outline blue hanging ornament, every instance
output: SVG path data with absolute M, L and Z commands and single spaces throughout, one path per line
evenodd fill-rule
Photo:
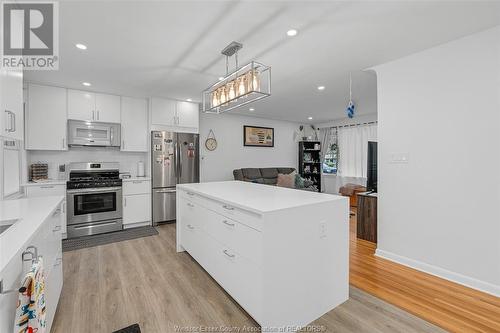
M 351 72 L 349 75 L 349 92 L 350 94 L 348 106 L 346 108 L 346 113 L 349 118 L 353 118 L 354 116 L 355 110 L 355 106 L 353 101 L 352 100 L 352 81 Z

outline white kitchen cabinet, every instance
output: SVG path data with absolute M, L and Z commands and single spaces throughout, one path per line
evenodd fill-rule
M 91 92 L 75 90 L 68 89 L 68 119 L 83 120 L 89 121 L 93 121 L 95 117 L 95 95 Z
M 143 99 L 126 97 L 121 97 L 121 136 L 122 140 L 121 147 L 121 151 L 140 152 L 148 152 L 148 119 L 147 100 Z
M 194 128 L 198 128 L 199 124 L 199 106 L 197 103 L 185 102 L 177 102 L 177 126 Z
M 158 126 L 162 126 L 167 130 L 186 132 L 192 132 L 197 133 L 199 126 L 199 107 L 197 103 L 188 102 L 184 102 L 161 98 L 151 98 L 151 105 L 152 123 L 153 127 Z M 161 127 L 156 127 L 157 129 L 161 129 Z
M 128 228 L 137 226 L 150 225 L 151 223 L 151 181 L 148 177 L 147 179 L 131 179 L 123 180 L 123 185 L 122 189 L 123 197 L 123 222 L 124 228 Z
M 43 184 L 39 184 L 29 183 L 29 185 L 25 185 L 25 194 L 27 198 L 39 197 L 54 196 L 62 196 L 66 197 L 66 185 L 62 184 L 49 184 L 51 183 Z M 67 232 L 67 219 L 66 210 L 67 206 L 66 199 L 64 199 L 61 206 L 61 212 L 60 217 L 61 221 L 60 225 L 63 238 L 66 238 Z
M 23 74 L 22 70 L 6 70 L 2 69 L 0 72 L 0 111 L 1 109 L 0 121 L 1 129 L 0 136 L 18 140 L 24 140 L 24 119 L 23 96 Z
M 176 126 L 176 101 L 167 99 L 159 98 L 151 98 L 152 118 L 152 124 L 161 125 L 172 126 Z
M 68 89 L 68 119 L 82 120 L 86 121 L 105 122 L 120 123 L 120 98 L 119 96 L 83 91 Z
M 28 84 L 28 102 L 26 106 L 26 135 L 25 148 L 29 150 L 67 150 L 67 90 L 64 88 L 32 84 Z
M 120 97 L 113 95 L 99 93 L 95 93 L 95 107 L 96 113 L 95 115 L 97 119 L 93 119 L 96 121 L 103 122 L 120 123 Z

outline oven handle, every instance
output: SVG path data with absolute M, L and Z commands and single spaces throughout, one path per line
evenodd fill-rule
M 73 189 L 67 190 L 67 193 L 104 193 L 120 191 L 122 190 L 122 187 L 111 187 L 107 188 L 103 188 L 85 189 Z

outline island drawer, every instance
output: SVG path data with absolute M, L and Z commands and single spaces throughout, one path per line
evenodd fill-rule
M 262 265 L 262 247 L 263 249 L 262 233 L 239 222 L 217 213 L 207 209 L 203 214 L 202 227 L 208 234 L 224 245 L 229 247 L 259 265 Z
M 209 209 L 227 217 L 237 221 L 259 231 L 263 230 L 262 229 L 262 221 L 261 216 L 252 212 L 241 209 L 221 201 L 218 201 L 207 198 L 192 192 L 181 190 L 181 196 L 188 200 L 195 202 Z

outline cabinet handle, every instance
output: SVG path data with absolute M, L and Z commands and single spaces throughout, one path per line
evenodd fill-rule
M 124 206 L 127 206 L 127 199 L 128 198 L 124 197 Z
M 42 186 L 39 188 L 46 189 L 50 189 L 55 187 L 52 185 L 45 185 L 47 186 Z
M 187 192 L 187 195 L 192 196 L 196 195 L 195 194 L 191 192 Z
M 94 109 L 93 111 L 92 109 L 92 120 L 95 120 L 95 114 L 94 116 L 95 112 Z
M 191 224 L 188 224 L 187 227 L 192 230 L 195 229 Z
M 61 230 L 61 226 L 59 225 L 60 226 L 56 226 L 53 230 L 53 232 L 56 232 Z
M 223 205 L 222 207 L 227 210 L 231 210 L 230 211 L 234 210 L 234 207 L 231 207 L 227 205 Z
M 56 260 L 56 264 L 55 262 L 54 267 L 60 265 L 62 262 L 62 258 L 57 258 Z
M 13 122 L 14 117 L 14 113 L 12 111 L 6 110 L 5 111 L 9 117 L 8 123 L 7 121 L 6 124 L 9 123 L 9 127 L 5 127 L 5 131 L 8 132 L 14 132 L 15 130 L 15 121 Z M 13 124 L 14 122 L 14 126 Z
M 131 182 L 135 184 L 140 184 L 144 182 L 139 180 L 135 180 Z
M 195 206 L 191 203 L 187 203 L 187 204 L 189 207 L 193 207 Z
M 15 132 L 16 130 L 16 114 L 12 112 L 10 112 L 11 114 L 11 132 Z
M 233 254 L 229 254 L 227 250 L 223 250 L 223 253 L 227 256 L 231 258 L 233 258 L 236 256 Z
M 236 225 L 234 223 L 230 223 L 226 220 L 223 220 L 222 222 L 227 225 L 233 227 Z
M 97 110 L 97 120 L 100 120 L 100 112 L 101 111 Z
M 62 138 L 62 147 L 64 150 L 65 146 L 65 138 Z
M 122 140 L 122 149 L 125 149 L 125 142 L 126 141 Z

